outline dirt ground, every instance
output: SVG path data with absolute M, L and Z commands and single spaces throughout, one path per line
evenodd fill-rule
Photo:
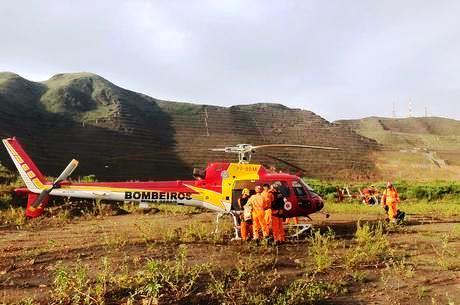
M 0 303 L 19 303 L 28 298 L 47 305 L 52 299 L 51 294 L 57 264 L 75 265 L 77 261 L 93 267 L 90 271 L 97 271 L 102 257 L 108 257 L 115 266 L 128 258 L 136 263 L 152 258 L 172 260 L 179 246 L 183 244 L 187 246 L 187 262 L 195 264 L 213 261 L 221 268 L 232 267 L 238 258 L 250 255 L 252 248 L 238 241 L 222 240 L 217 242 L 194 236 L 194 240 L 178 240 L 173 236 L 165 236 L 164 231 L 186 234 L 193 227 L 212 228 L 214 214 L 209 213 L 185 215 L 170 215 L 159 213 L 152 215 L 131 214 L 127 215 L 75 220 L 61 226 L 48 227 L 44 225 L 19 230 L 11 227 L 0 228 Z M 333 304 L 460 304 L 460 262 L 458 256 L 460 252 L 460 218 L 436 219 L 420 216 L 410 216 L 406 225 L 389 233 L 390 249 L 404 259 L 404 268 L 389 268 L 385 263 L 358 267 L 346 282 L 347 292 L 323 300 L 319 303 Z M 275 269 L 280 275 L 278 281 L 288 283 L 301 276 L 302 272 L 298 262 L 308 259 L 309 241 L 282 244 L 276 248 L 277 259 Z M 325 231 L 328 226 L 335 231 L 336 238 L 345 249 L 351 241 L 356 230 L 357 221 L 374 223 L 383 217 L 369 215 L 333 214 L 328 220 L 322 215 L 314 215 L 313 220 L 314 227 Z M 339 249 L 332 254 L 337 259 L 328 272 L 328 279 L 334 282 L 334 274 L 343 273 Z M 123 298 L 113 297 L 107 303 L 123 303 Z M 363 275 L 360 280 L 354 280 L 357 272 Z M 441 264 L 444 259 L 449 260 L 448 267 Z M 197 298 L 196 303 L 208 303 Z

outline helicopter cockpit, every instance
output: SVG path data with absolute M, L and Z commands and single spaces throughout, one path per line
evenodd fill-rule
M 254 189 L 256 185 L 270 184 L 276 184 L 280 185 L 280 191 L 284 197 L 293 199 L 294 196 L 300 207 L 306 208 L 310 208 L 310 200 L 312 196 L 318 196 L 309 185 L 301 179 L 299 180 L 286 181 L 282 180 L 239 180 L 235 181 L 232 191 L 232 210 L 239 210 L 238 199 L 241 195 L 243 189 L 246 188 L 250 190 L 250 195 L 253 195 L 255 193 Z

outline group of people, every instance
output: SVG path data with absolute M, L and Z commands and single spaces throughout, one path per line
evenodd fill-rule
M 280 191 L 278 184 L 264 184 L 263 186 L 257 185 L 254 189 L 255 192 L 252 196 L 248 188 L 244 188 L 241 195 L 238 199 L 238 203 L 239 209 L 243 211 L 241 215 L 241 238 L 246 241 L 252 238 L 253 240 L 268 239 L 272 233 L 275 242 L 281 242 L 285 241 L 284 223 L 286 218 L 284 214 L 284 205 L 287 200 Z M 400 202 L 399 196 L 397 191 L 391 182 L 388 182 L 386 190 L 382 193 L 381 203 L 388 215 L 387 221 L 397 222 L 404 219 L 404 212 L 400 211 L 397 206 Z M 294 223 L 298 224 L 298 219 L 294 218 Z M 285 222 L 289 222 L 289 217 Z
M 249 189 L 246 188 L 242 190 L 241 196 L 238 200 L 239 208 L 243 211 L 241 219 L 241 236 L 243 240 L 247 240 L 251 238 L 255 240 L 260 240 L 261 236 L 265 239 L 269 238 L 270 234 L 273 234 L 273 238 L 275 242 L 283 242 L 285 239 L 283 209 L 286 199 L 281 193 L 277 184 L 264 184 L 263 186 L 257 185 L 254 189 L 255 192 L 251 197 Z

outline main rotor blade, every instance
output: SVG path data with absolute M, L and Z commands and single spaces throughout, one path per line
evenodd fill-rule
M 54 188 L 53 186 L 48 189 L 43 190 L 40 194 L 31 205 L 33 208 L 37 208 L 41 203 L 50 193 L 53 189 Z
M 54 185 L 58 184 L 63 181 L 67 179 L 73 172 L 78 166 L 78 161 L 74 159 L 67 165 L 67 166 L 58 178 L 55 180 Z
M 264 156 L 274 160 L 278 161 L 287 165 L 291 167 L 301 171 L 305 173 L 307 172 L 306 170 L 292 163 L 285 160 L 271 155 L 261 153 L 257 154 L 260 156 Z
M 303 148 L 315 149 L 330 150 L 339 150 L 339 148 L 323 146 L 302 145 L 292 144 L 265 144 L 267 145 L 263 145 L 253 146 L 252 149 L 266 148 L 275 147 L 284 147 Z

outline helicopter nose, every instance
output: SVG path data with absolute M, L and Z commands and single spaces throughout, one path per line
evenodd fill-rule
M 323 199 L 319 197 L 317 203 L 317 211 L 319 211 L 324 207 L 324 203 Z

